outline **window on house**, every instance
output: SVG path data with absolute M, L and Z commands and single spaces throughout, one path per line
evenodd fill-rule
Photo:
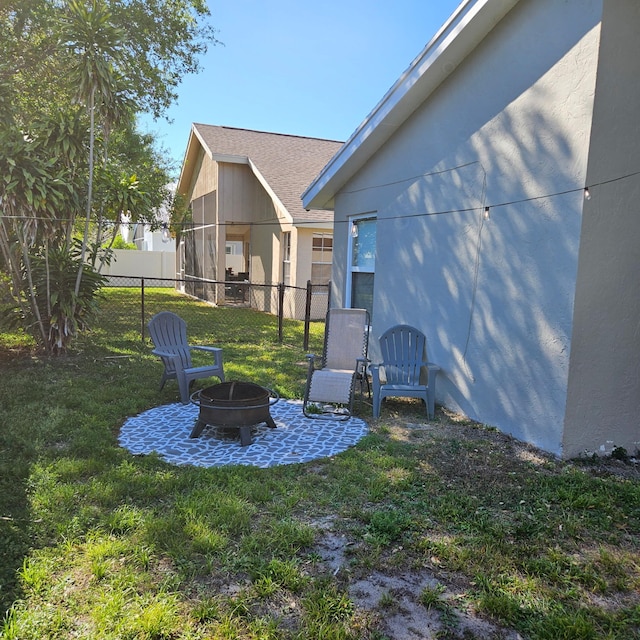
M 376 219 L 372 217 L 351 218 L 348 227 L 350 236 L 349 249 L 349 275 L 347 283 L 347 298 L 350 302 L 350 307 L 367 309 L 371 319 L 373 314 L 373 301 L 376 241 Z
M 282 235 L 282 281 L 286 286 L 291 284 L 291 232 L 284 232 Z
M 312 249 L 311 282 L 314 284 L 328 284 L 331 278 L 333 239 L 332 234 L 313 234 L 312 241 Z

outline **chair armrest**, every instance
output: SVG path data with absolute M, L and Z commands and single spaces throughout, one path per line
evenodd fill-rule
M 375 363 L 373 364 L 369 364 L 369 370 L 371 374 L 374 384 L 380 384 L 380 368 L 383 367 L 383 363 Z
M 195 350 L 205 351 L 214 353 L 218 353 L 222 352 L 223 348 L 212 347 L 210 346 L 190 345 L 189 348 Z
M 315 354 L 311 353 L 305 356 L 308 362 L 308 375 L 312 375 L 311 374 L 316 368 L 316 362 L 319 358 L 320 357 Z

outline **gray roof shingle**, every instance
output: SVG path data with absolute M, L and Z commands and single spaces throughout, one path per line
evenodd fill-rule
M 254 164 L 291 215 L 295 224 L 307 222 L 331 222 L 333 218 L 333 211 L 313 210 L 305 211 L 300 196 L 338 150 L 342 146 L 342 142 L 321 139 L 195 123 L 193 126 L 210 153 L 247 157 Z

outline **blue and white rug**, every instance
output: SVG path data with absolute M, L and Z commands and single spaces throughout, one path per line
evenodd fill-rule
M 190 439 L 189 435 L 198 417 L 199 409 L 195 404 L 184 405 L 177 403 L 153 408 L 126 420 L 120 431 L 119 444 L 133 454 L 142 455 L 155 452 L 168 462 L 174 464 L 207 467 L 230 465 L 250 465 L 263 468 L 273 466 L 306 462 L 340 453 L 357 443 L 368 431 L 367 423 L 355 417 L 342 422 L 306 418 L 302 413 L 302 401 L 280 400 L 269 408 L 271 415 L 277 426 L 276 430 L 263 424 L 252 429 L 253 443 L 242 447 L 237 436 L 230 438 L 219 433 L 215 427 L 207 427 L 198 438 Z

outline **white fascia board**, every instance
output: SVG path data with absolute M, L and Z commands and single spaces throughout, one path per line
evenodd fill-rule
M 391 136 L 402 124 L 479 44 L 499 21 L 516 5 L 519 0 L 463 0 L 456 10 L 361 124 L 329 162 L 302 195 L 304 209 L 334 209 L 334 196 L 339 190 Z
M 194 125 L 192 125 L 182 163 L 179 177 L 176 186 L 176 192 L 189 197 L 193 189 L 195 179 L 194 175 L 198 169 L 193 167 L 194 157 L 205 148 L 195 129 Z M 199 142 L 199 149 L 195 149 L 196 137 Z M 192 171 L 189 176 L 187 170 Z

